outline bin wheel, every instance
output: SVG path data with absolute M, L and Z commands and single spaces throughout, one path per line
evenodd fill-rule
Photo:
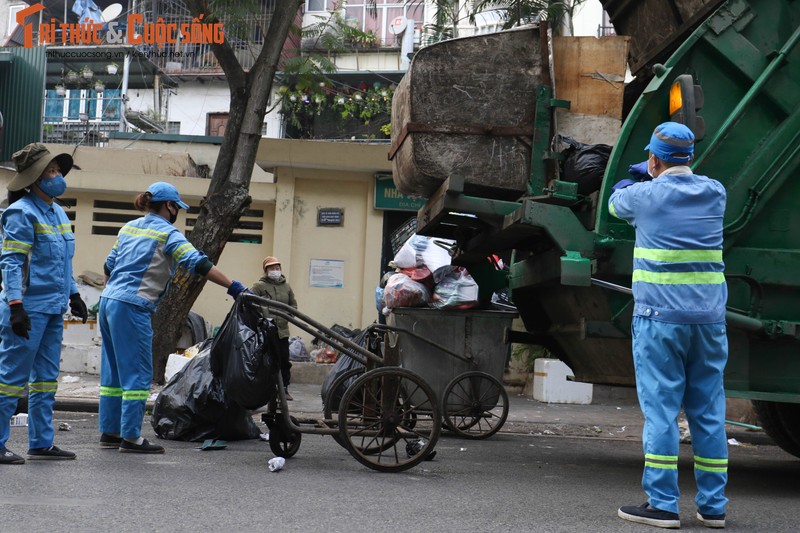
M 337 412 L 341 404 L 341 400 L 346 389 L 344 383 L 348 380 L 356 378 L 365 372 L 365 368 L 355 368 L 347 371 L 337 377 L 331 385 L 326 396 L 323 408 L 323 416 L 325 420 L 332 420 L 334 402 L 339 398 L 339 402 L 335 404 Z M 331 435 L 337 443 L 346 448 L 344 442 L 338 434 Z
M 494 435 L 504 424 L 508 416 L 509 404 L 508 394 L 499 380 L 487 373 L 478 371 L 470 371 L 456 376 L 446 387 L 442 400 L 442 409 L 445 419 L 445 426 L 459 436 L 470 439 L 483 439 Z
M 270 448 L 277 457 L 289 458 L 295 455 L 299 449 L 301 444 L 302 434 L 288 427 L 282 417 L 278 417 L 274 428 L 270 430 L 269 441 Z M 294 417 L 290 417 L 294 424 L 298 426 L 298 420 Z
M 441 429 L 441 415 L 435 394 L 429 385 L 418 375 L 406 369 L 394 367 L 384 367 L 367 372 L 356 380 L 345 392 L 339 411 L 339 435 L 351 455 L 362 464 L 372 469 L 383 472 L 399 472 L 411 468 L 427 458 L 437 442 Z

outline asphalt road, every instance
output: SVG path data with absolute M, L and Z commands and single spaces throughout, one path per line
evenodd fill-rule
M 0 467 L 0 532 L 173 532 L 242 531 L 362 532 L 371 531 L 456 532 L 628 532 L 657 530 L 617 519 L 616 507 L 645 501 L 639 485 L 642 465 L 641 442 L 616 439 L 500 434 L 484 441 L 471 441 L 445 436 L 439 441 L 436 458 L 403 473 L 385 474 L 363 467 L 329 436 L 305 435 L 299 451 L 280 472 L 270 472 L 266 463 L 273 456 L 267 443 L 257 440 L 230 442 L 224 451 L 199 451 L 196 443 L 161 441 L 168 453 L 158 456 L 145 456 L 98 449 L 95 414 L 57 412 L 57 422 L 68 422 L 72 430 L 57 432 L 56 443 L 79 454 L 77 461 L 37 462 Z M 800 461 L 770 444 L 731 447 L 728 531 L 797 532 L 796 510 L 800 495 Z M 694 520 L 693 487 L 690 446 L 682 446 L 680 469 L 682 494 L 681 511 L 683 530 L 706 530 Z M 13 428 L 9 448 L 24 453 L 26 428 Z M 147 421 L 144 436 L 153 437 Z

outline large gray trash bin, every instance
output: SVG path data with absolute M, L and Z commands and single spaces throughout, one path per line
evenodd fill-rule
M 510 330 L 512 321 L 517 316 L 515 312 L 486 310 L 445 310 L 425 308 L 395 308 L 387 317 L 387 324 L 413 332 L 421 338 L 401 333 L 397 342 L 401 366 L 418 374 L 430 385 L 440 402 L 449 383 L 458 375 L 471 370 L 482 371 L 502 381 L 503 374 L 510 346 L 504 342 L 506 328 Z M 438 349 L 423 339 L 434 342 L 464 357 L 472 359 L 472 363 L 464 361 Z

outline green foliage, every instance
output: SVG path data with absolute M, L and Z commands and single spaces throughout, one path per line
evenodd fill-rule
M 393 85 L 387 86 L 383 84 L 377 83 L 370 87 L 355 89 L 347 87 L 336 89 L 329 82 L 323 81 L 319 82 L 314 86 L 309 86 L 306 78 L 292 87 L 283 84 L 278 90 L 282 105 L 282 112 L 293 126 L 300 128 L 316 115 L 320 115 L 327 110 L 335 111 L 343 121 L 352 118 L 366 125 L 377 118 L 383 118 L 391 114 L 391 108 L 394 91 Z
M 534 372 L 535 359 L 542 358 L 551 357 L 550 353 L 546 348 L 537 345 L 521 344 L 512 344 L 512 358 L 523 363 L 525 368 L 529 372 Z
M 547 20 L 551 22 L 551 27 L 558 28 L 566 18 L 570 21 L 576 7 L 582 4 L 587 0 L 480 0 L 475 3 L 470 16 L 470 21 L 475 23 L 475 15 L 483 11 L 495 9 L 500 10 L 505 22 L 502 28 L 507 29 L 520 25 L 532 23 L 541 20 Z

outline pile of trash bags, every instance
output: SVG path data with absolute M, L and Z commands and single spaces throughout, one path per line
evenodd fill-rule
M 260 431 L 253 421 L 250 410 L 259 408 L 274 400 L 277 394 L 278 352 L 278 333 L 274 321 L 261 317 L 259 305 L 239 296 L 215 337 L 207 339 L 201 344 L 199 352 L 169 380 L 156 398 L 151 423 L 157 435 L 162 438 L 187 441 L 202 441 L 208 439 L 232 440 L 258 438 Z
M 389 264 L 396 271 L 387 273 L 382 280 L 381 286 L 376 289 L 376 308 L 385 315 L 395 308 L 404 307 L 430 306 L 440 308 L 468 309 L 478 305 L 478 285 L 466 269 L 462 267 L 451 265 L 449 249 L 455 241 L 413 235 L 405 242 Z

